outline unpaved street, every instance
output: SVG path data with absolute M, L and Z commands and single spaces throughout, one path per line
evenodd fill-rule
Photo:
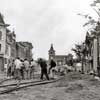
M 64 78 L 60 81 L 55 83 L 39 86 L 36 86 L 23 89 L 19 91 L 15 91 L 11 93 L 4 95 L 0 95 L 0 100 L 100 100 L 100 82 L 92 78 L 94 77 L 89 75 L 84 75 L 77 73 L 71 73 L 69 74 Z

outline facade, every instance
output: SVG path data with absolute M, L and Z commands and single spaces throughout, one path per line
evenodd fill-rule
M 1 67 L 0 65 L 0 71 L 3 71 L 4 69 L 5 64 L 7 60 L 5 59 L 8 58 L 9 58 L 10 54 L 8 57 L 8 54 L 6 54 L 8 53 L 11 52 L 6 50 L 6 40 L 7 31 L 7 27 L 10 25 L 6 24 L 4 23 L 6 22 L 4 22 L 2 14 L 0 12 L 0 63 Z M 8 52 L 6 53 L 6 52 L 6 51 Z M 8 46 L 8 48 L 9 48 L 9 47 Z
M 53 47 L 53 45 L 52 43 L 49 51 L 48 50 L 49 54 L 49 61 L 53 58 L 58 66 L 61 65 L 66 64 L 67 56 L 68 55 L 57 55 L 56 56 L 55 51 Z
M 24 44 L 26 51 L 26 58 L 29 60 L 31 60 L 33 55 L 32 52 L 33 47 L 32 43 L 28 42 L 21 42 Z
M 32 49 L 33 47 L 31 43 L 27 42 L 16 42 L 16 57 L 20 57 L 22 59 L 28 58 L 26 59 L 30 60 L 32 59 Z
M 6 44 L 5 49 L 5 61 L 6 65 L 8 61 L 10 59 L 13 59 L 11 60 L 15 59 L 16 55 L 16 37 L 15 33 L 10 31 L 10 30 L 7 29 L 6 34 L 6 42 L 5 46 Z
M 14 59 L 16 56 L 16 46 L 15 48 L 16 44 L 16 37 L 15 33 L 10 31 L 7 27 L 10 25 L 6 24 L 4 23 L 6 22 L 4 22 L 2 14 L 0 14 L 0 62 L 1 68 L 0 66 L 0 71 L 3 71 L 7 66 L 8 60 L 10 59 Z
M 24 45 L 19 42 L 16 42 L 16 57 L 20 57 L 20 58 L 24 59 L 26 54 L 25 47 Z

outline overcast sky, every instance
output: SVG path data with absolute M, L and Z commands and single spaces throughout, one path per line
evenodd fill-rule
M 84 40 L 85 36 L 85 30 L 82 25 L 87 21 L 83 18 L 77 15 L 77 13 L 88 13 L 92 15 L 92 16 L 96 16 L 95 12 L 93 10 L 89 5 L 90 4 L 92 0 L 0 0 L 1 1 L 0 6 L 0 11 L 4 16 L 5 21 L 11 25 L 10 28 L 11 29 L 15 28 L 14 29 L 17 36 L 17 41 L 27 41 L 32 42 L 32 43 L 34 47 L 33 51 L 34 55 L 35 58 L 39 57 L 43 57 L 48 58 L 48 51 L 50 47 L 51 43 L 55 44 L 54 45 L 54 49 L 56 50 L 56 54 L 68 54 L 75 43 L 79 43 Z

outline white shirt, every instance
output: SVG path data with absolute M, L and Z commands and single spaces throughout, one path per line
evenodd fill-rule
M 27 71 L 29 67 L 29 63 L 26 59 L 26 61 L 24 61 L 24 65 Z
M 31 66 L 35 66 L 33 67 L 37 66 L 36 62 L 35 61 L 31 61 Z
M 18 59 L 16 59 L 14 63 L 16 67 L 16 69 L 20 69 L 22 65 L 22 62 Z

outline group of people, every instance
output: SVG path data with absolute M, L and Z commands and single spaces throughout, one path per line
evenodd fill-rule
M 49 70 L 48 67 L 47 61 L 41 58 L 37 60 L 39 61 L 36 62 L 36 61 L 32 59 L 30 62 L 26 59 L 24 59 L 24 60 L 19 58 L 18 56 L 15 60 L 9 60 L 7 67 L 7 75 L 8 77 L 12 77 L 19 80 L 24 79 L 34 79 L 35 66 L 36 68 L 39 64 L 41 69 L 41 74 L 40 79 L 43 80 L 43 78 L 44 74 L 48 81 L 50 78 L 49 78 L 51 70 L 54 71 L 52 70 L 56 65 L 56 64 L 54 60 L 52 58 L 51 60 L 49 66 L 50 64 Z
M 36 63 L 33 59 L 29 62 L 27 59 L 23 59 L 25 60 L 19 58 L 18 56 L 15 60 L 9 60 L 7 66 L 7 77 L 13 77 L 13 78 L 21 80 L 22 79 L 30 79 L 34 78 L 34 69 L 36 65 Z

